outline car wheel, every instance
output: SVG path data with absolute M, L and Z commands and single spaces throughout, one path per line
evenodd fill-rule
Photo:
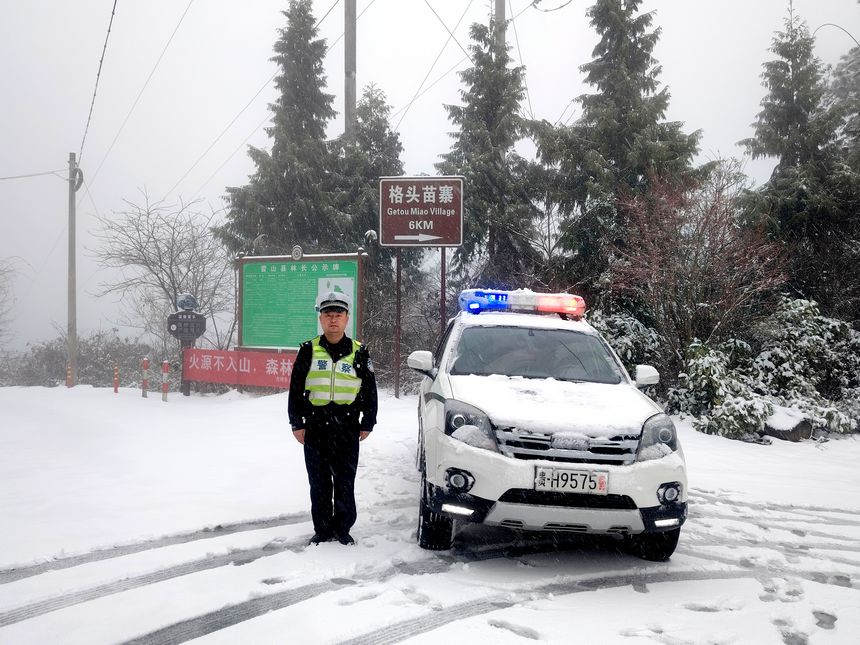
M 446 515 L 434 512 L 429 504 L 429 486 L 424 475 L 424 471 L 422 467 L 421 492 L 418 532 L 418 543 L 421 548 L 429 550 L 445 550 L 450 549 L 453 543 L 453 519 Z
M 645 560 L 661 562 L 668 560 L 675 551 L 679 539 L 680 531 L 680 527 L 669 531 L 654 533 L 642 533 L 628 537 L 632 552 L 639 557 Z

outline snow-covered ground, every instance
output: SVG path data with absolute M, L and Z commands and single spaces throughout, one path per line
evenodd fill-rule
M 415 398 L 381 395 L 379 425 L 362 447 L 357 487 L 359 519 L 353 531 L 357 546 L 305 546 L 312 532 L 302 451 L 287 428 L 285 395 L 258 397 L 240 394 L 142 399 L 138 391 L 80 388 L 0 388 L 0 643 L 172 643 L 193 640 L 203 643 L 441 643 L 519 643 L 533 640 L 557 643 L 857 643 L 860 632 L 860 440 L 857 436 L 820 443 L 749 445 L 694 433 L 686 421 L 679 424 L 691 485 L 690 514 L 675 555 L 668 564 L 647 563 L 619 551 L 611 541 L 564 540 L 472 527 L 460 533 L 451 552 L 424 552 L 416 546 Z

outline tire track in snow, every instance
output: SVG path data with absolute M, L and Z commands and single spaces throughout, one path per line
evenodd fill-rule
M 123 642 L 126 645 L 169 645 L 185 642 L 257 617 L 274 610 L 282 609 L 332 591 L 356 585 L 385 580 L 399 573 L 410 575 L 422 575 L 443 573 L 449 570 L 449 564 L 429 560 L 425 562 L 416 562 L 397 565 L 389 565 L 380 570 L 365 572 L 362 576 L 351 579 L 336 578 L 330 580 L 313 582 L 299 587 L 254 598 L 163 627 L 159 629 Z
M 464 602 L 427 615 L 401 621 L 341 642 L 340 645 L 380 645 L 393 644 L 455 622 L 505 609 L 525 601 L 533 601 L 538 594 L 543 600 L 553 595 L 563 595 L 628 586 L 641 588 L 645 585 L 658 583 L 737 579 L 760 579 L 760 572 L 748 570 L 708 571 L 624 573 L 608 576 L 580 579 L 564 582 L 555 582 L 528 589 L 522 596 L 513 598 L 511 593 L 494 595 L 483 599 Z M 797 576 L 820 582 L 817 572 L 794 572 Z
M 819 513 L 829 513 L 846 515 L 858 518 L 855 522 L 860 526 L 860 511 L 813 505 L 797 505 L 766 502 L 747 501 L 734 499 L 728 499 L 710 491 L 692 488 L 689 495 L 694 498 L 699 497 L 709 502 L 731 506 L 748 508 L 752 510 L 769 512 L 778 511 L 795 513 L 809 517 L 818 521 L 826 522 L 832 520 L 838 522 L 837 518 L 822 517 Z M 855 521 L 848 520 L 849 524 Z
M 198 559 L 139 575 L 128 577 L 72 592 L 35 601 L 0 613 L 0 627 L 6 626 L 75 605 L 172 579 L 230 565 L 241 566 L 255 561 L 261 558 L 276 555 L 288 551 L 300 552 L 307 548 L 306 537 L 300 539 L 287 541 L 273 540 L 262 546 L 240 549 L 231 549 L 229 553 Z M 395 504 L 375 507 L 376 512 L 382 509 L 399 510 Z M 388 529 L 396 525 L 389 522 L 385 525 Z
M 273 543 L 251 549 L 234 551 L 230 553 L 189 562 L 152 572 L 99 585 L 78 591 L 33 602 L 17 608 L 0 613 L 0 628 L 9 625 L 54 611 L 114 594 L 165 581 L 171 579 L 233 564 L 246 564 L 260 558 L 275 555 L 290 550 L 298 551 L 306 547 L 305 540 L 281 544 Z
M 165 547 L 221 537 L 233 534 L 260 530 L 303 523 L 311 520 L 309 511 L 228 524 L 221 524 L 192 531 L 162 536 L 154 539 L 118 546 L 95 549 L 81 554 L 53 559 L 43 562 L 0 570 L 0 584 L 6 584 L 47 572 L 125 556 Z M 363 511 L 374 512 L 387 509 L 417 508 L 417 500 L 400 500 L 366 507 Z
M 860 588 L 860 584 L 840 572 L 804 571 L 780 571 L 767 567 L 746 567 L 736 561 L 697 554 L 679 548 L 679 553 L 717 561 L 737 568 L 730 570 L 660 571 L 639 571 L 635 568 L 608 576 L 598 575 L 568 581 L 554 582 L 531 588 L 520 594 L 508 592 L 462 603 L 415 618 L 389 625 L 344 642 L 352 645 L 386 643 L 395 643 L 417 634 L 424 633 L 445 625 L 509 607 L 524 600 L 532 600 L 536 593 L 546 597 L 555 594 L 564 594 L 625 586 L 639 588 L 656 583 L 751 578 L 762 580 L 773 576 L 788 575 L 835 586 Z M 396 565 L 380 570 L 368 571 L 347 581 L 340 579 L 319 582 L 231 605 L 157 630 L 128 642 L 136 645 L 156 645 L 184 642 L 257 617 L 270 611 L 279 610 L 351 584 L 364 585 L 371 582 L 383 582 L 397 574 L 410 575 L 437 575 L 447 573 L 454 564 L 465 561 L 472 562 L 558 551 L 578 542 L 574 537 L 568 543 L 536 545 L 532 544 L 487 546 L 474 550 L 456 546 L 452 552 L 435 554 L 429 560 Z
M 428 561 L 391 566 L 381 570 L 367 572 L 350 580 L 337 579 L 318 582 L 228 606 L 193 618 L 175 623 L 124 642 L 127 645 L 165 645 L 184 642 L 257 617 L 267 612 L 282 609 L 344 587 L 371 582 L 381 582 L 397 574 L 416 575 L 435 575 L 447 573 L 451 568 L 447 559 L 435 558 Z M 506 608 L 526 599 L 518 597 L 514 600 L 515 592 L 508 592 L 457 604 L 423 616 L 393 624 L 345 642 L 350 643 L 393 643 L 418 633 L 423 633 L 452 622 Z M 554 582 L 527 590 L 529 599 L 536 593 L 546 595 L 653 582 L 712 579 L 719 577 L 752 577 L 748 570 L 733 572 L 707 572 L 673 573 L 661 572 L 644 575 L 646 579 L 632 571 L 609 577 L 598 576 L 569 582 Z M 493 555 L 483 559 L 492 559 L 497 556 Z
M 194 639 L 231 626 L 240 622 L 254 618 L 269 612 L 301 602 L 336 589 L 348 583 L 336 583 L 331 581 L 313 583 L 286 591 L 253 599 L 215 612 L 176 623 L 125 642 L 128 645 L 169 645 Z
M 801 578 L 817 583 L 860 590 L 860 578 L 855 578 L 841 570 L 828 572 L 817 570 L 810 570 L 806 571 L 781 568 L 772 565 L 760 566 L 745 558 L 736 560 L 711 553 L 703 554 L 696 551 L 684 549 L 679 547 L 676 552 L 682 553 L 686 556 L 704 560 L 708 562 L 716 561 L 726 565 L 742 567 L 747 571 L 756 573 L 756 578 L 791 577 Z
M 716 520 L 736 522 L 754 526 L 759 529 L 785 532 L 800 538 L 819 538 L 833 540 L 845 545 L 851 550 L 860 551 L 860 544 L 854 536 L 832 533 L 808 528 L 777 526 L 766 526 L 772 522 L 783 523 L 780 519 L 766 518 L 766 521 L 760 518 L 754 519 L 716 513 L 705 513 L 688 517 L 688 523 L 684 526 L 697 530 L 697 520 Z M 797 524 L 810 524 L 810 522 L 791 520 Z
M 288 542 L 272 542 L 266 545 L 197 560 L 141 575 L 50 598 L 0 613 L 0 626 L 8 625 L 77 604 L 170 579 L 232 564 L 242 564 L 289 550 L 299 551 L 305 547 L 304 540 Z M 290 515 L 208 528 L 193 532 L 166 536 L 145 542 L 92 552 L 4 573 L 17 575 L 18 579 L 53 569 L 70 567 L 171 545 L 223 536 L 234 533 L 299 523 L 310 520 L 306 512 Z M 459 562 L 477 561 L 558 551 L 579 542 L 581 538 L 572 536 L 568 541 L 551 538 L 522 540 L 473 548 L 456 546 L 450 554 L 438 554 L 435 559 L 443 569 Z M 186 621 L 189 630 L 202 629 L 201 625 L 218 625 L 229 615 L 229 624 L 234 624 L 280 607 L 302 601 L 304 592 L 288 590 L 271 595 L 272 600 L 266 601 L 269 595 L 247 601 L 248 616 L 244 618 L 243 610 L 231 611 L 236 605 L 225 608 L 225 616 L 218 617 L 216 612 Z M 830 556 L 808 553 L 809 546 L 781 542 L 762 545 L 793 555 L 800 553 L 834 564 L 850 562 Z M 367 510 L 397 510 L 414 506 L 413 501 L 402 501 L 371 506 Z M 814 545 L 818 548 L 853 552 L 860 550 L 850 545 Z M 717 540 L 721 545 L 755 547 L 747 540 Z M 831 574 L 816 572 L 807 574 L 817 582 L 834 578 Z M 407 572 L 401 569 L 372 572 L 373 578 Z M 769 511 L 781 510 L 762 505 L 763 522 L 782 519 L 767 516 Z M 708 514 L 704 517 L 745 521 L 749 518 Z M 803 575 L 795 571 L 767 569 L 772 574 Z M 851 578 L 842 574 L 840 585 L 852 586 Z M 419 566 L 415 573 L 436 573 L 442 571 L 428 570 Z M 325 585 L 314 584 L 321 594 L 330 589 Z M 834 509 L 819 508 L 818 512 L 844 512 Z M 744 566 L 735 561 L 726 560 L 731 566 Z M 749 574 L 751 568 L 745 567 L 742 572 Z M 486 601 L 497 605 L 498 599 Z M 815 515 L 808 520 L 822 519 Z
M 278 527 L 310 521 L 310 515 L 307 511 L 299 513 L 230 524 L 221 524 L 189 532 L 162 536 L 151 540 L 118 546 L 101 548 L 77 555 L 53 559 L 35 564 L 11 568 L 0 571 L 0 584 L 5 584 L 51 571 L 69 568 L 93 562 L 126 556 L 150 550 L 202 540 L 215 538 L 237 533 Z

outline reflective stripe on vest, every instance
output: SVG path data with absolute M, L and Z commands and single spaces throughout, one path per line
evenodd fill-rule
M 335 362 L 324 348 L 320 344 L 320 336 L 312 340 L 312 352 L 311 365 L 306 378 L 305 389 L 308 393 L 310 404 L 318 406 L 322 406 L 332 402 L 339 404 L 349 404 L 354 402 L 360 390 L 362 379 L 356 375 L 354 363 L 356 354 L 361 345 L 358 341 L 352 340 L 352 352 L 348 355 Z

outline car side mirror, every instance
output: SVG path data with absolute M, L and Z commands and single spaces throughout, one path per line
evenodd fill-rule
M 659 384 L 659 372 L 653 366 L 647 365 L 637 365 L 635 369 L 635 383 L 636 387 L 641 388 L 647 386 Z
M 407 366 L 412 369 L 421 373 L 431 378 L 434 378 L 436 371 L 433 364 L 433 356 L 430 351 L 422 350 L 415 350 L 407 357 Z

